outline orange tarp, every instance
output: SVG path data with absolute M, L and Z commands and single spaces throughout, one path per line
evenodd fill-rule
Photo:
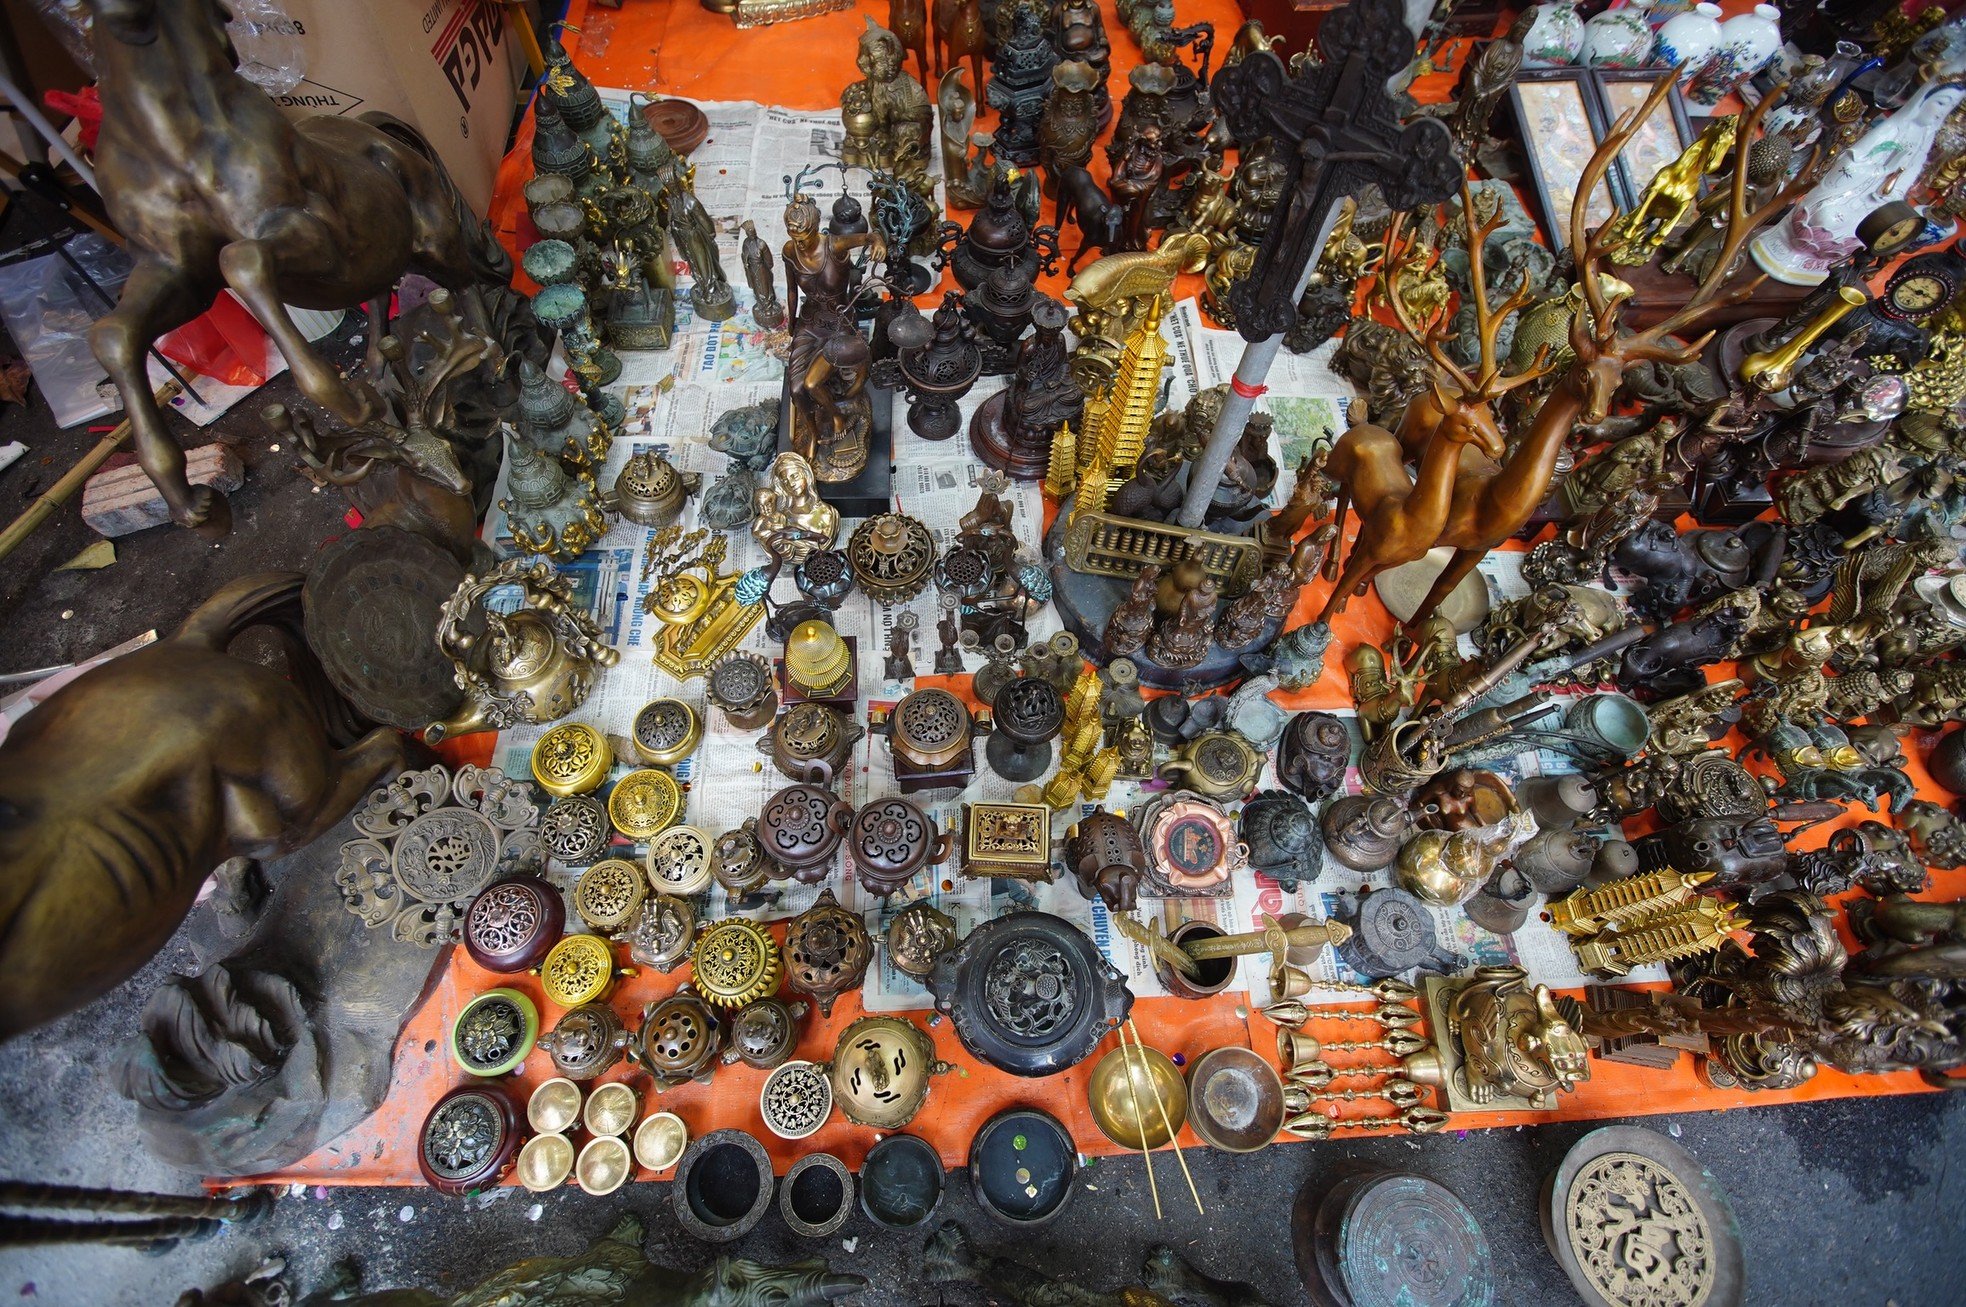
M 824 17 L 744 32 L 689 0 L 629 0 L 617 11 L 572 0 L 566 43 L 596 85 L 708 100 L 750 99 L 804 110 L 836 106 L 839 90 L 859 76 L 852 60 L 865 15 L 885 22 L 886 5 L 868 3 Z M 454 1018 L 471 997 L 498 985 L 514 986 L 534 998 L 549 1029 L 561 1010 L 544 1002 L 536 977 L 488 974 L 456 950 L 398 1044 L 389 1098 L 377 1113 L 337 1141 L 268 1180 L 362 1184 L 417 1184 L 416 1142 L 420 1123 L 435 1100 L 465 1078 L 449 1057 L 445 1039 Z M 1856 1078 L 1825 1069 L 1799 1089 L 1776 1093 L 1716 1092 L 1698 1080 L 1691 1057 L 1662 1072 L 1592 1059 L 1591 1078 L 1549 1113 L 1463 1113 L 1453 1118 L 1456 1129 L 1690 1111 L 1926 1089 L 1915 1073 Z M 938 1054 L 957 1069 L 936 1081 L 927 1105 L 908 1130 L 932 1142 L 948 1166 L 964 1165 L 969 1140 L 991 1115 L 1013 1105 L 1039 1105 L 1063 1121 L 1086 1154 L 1122 1154 L 1095 1128 L 1086 1104 L 1085 1083 L 1099 1054 L 1058 1077 L 1023 1081 L 978 1063 L 963 1050 L 947 1020 L 920 1011 L 910 1015 L 934 1037 Z M 644 1110 L 669 1109 L 684 1118 L 693 1137 L 724 1127 L 744 1128 L 764 1140 L 781 1173 L 799 1156 L 817 1150 L 833 1152 L 855 1169 L 879 1135 L 834 1115 L 818 1133 L 793 1145 L 766 1132 L 756 1102 L 765 1074 L 740 1065 L 718 1067 L 712 1081 L 654 1095 L 645 1078 L 618 1067 L 606 1079 L 626 1079 L 644 1091 Z M 1243 1016 L 1245 996 L 1234 994 L 1199 1002 L 1155 998 L 1138 1003 L 1134 1011 L 1146 1042 L 1184 1061 L 1227 1043 L 1253 1047 L 1274 1061 L 1274 1028 L 1259 1016 Z M 1361 642 L 1381 643 L 1391 635 L 1393 620 L 1370 592 L 1340 617 L 1322 681 L 1283 700 L 1291 708 L 1350 708 L 1342 654 Z M 516 255 L 532 237 L 519 190 L 529 175 L 530 117 L 500 172 L 493 224 Z M 794 1057 L 830 1060 L 839 1031 L 863 1013 L 856 993 L 841 998 L 830 1019 L 806 1018 Z M 610 1000 L 633 1028 L 642 1005 L 676 990 L 689 976 L 687 966 L 667 975 L 647 972 L 620 981 Z M 1221 51 L 1242 19 L 1229 0 L 1182 0 L 1181 19 L 1213 21 Z M 1137 47 L 1106 2 L 1116 100 L 1140 57 Z M 537 1051 L 507 1087 L 518 1103 L 552 1072 L 550 1058 Z M 1907 740 L 1911 774 L 1923 793 L 1943 798 L 1919 762 L 1928 739 Z M 1875 815 L 1855 809 L 1796 841 L 1802 848 L 1819 846 L 1832 830 Z M 1372 1027 L 1324 1020 L 1308 1028 L 1324 1039 L 1355 1039 Z M 1966 890 L 1966 874 L 1941 872 L 1928 898 L 1951 898 Z M 1427 78 L 1414 89 L 1421 99 L 1444 99 L 1453 91 L 1450 73 Z M 1308 621 L 1326 596 L 1323 584 L 1308 587 L 1294 620 Z M 1344 1104 L 1346 1116 L 1370 1115 L 1372 1104 Z M 1188 277 L 1176 293 L 1195 295 L 1200 279 Z M 1039 284 L 1055 295 L 1065 278 L 1049 277 Z M 1094 170 L 1104 171 L 1103 151 L 1094 151 Z M 1078 238 L 1069 231 L 1062 241 L 1069 253 Z M 1183 1144 L 1201 1146 L 1184 1127 Z

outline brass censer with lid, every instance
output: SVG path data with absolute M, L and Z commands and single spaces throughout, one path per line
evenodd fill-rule
M 764 928 L 748 919 L 732 917 L 709 923 L 698 937 L 693 961 L 694 987 L 706 1003 L 732 1011 L 776 994 L 785 973 L 784 960 L 778 944 Z

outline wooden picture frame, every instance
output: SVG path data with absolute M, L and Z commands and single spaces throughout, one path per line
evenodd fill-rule
M 1683 98 L 1676 85 L 1669 93 L 1663 105 L 1650 116 L 1612 165 L 1612 179 L 1621 209 L 1633 210 L 1658 169 L 1674 161 L 1696 138 Z M 1603 132 L 1609 132 L 1623 113 L 1642 104 L 1664 71 L 1656 69 L 1591 69 L 1590 76 L 1598 101 Z
M 1567 248 L 1571 202 L 1579 180 L 1605 129 L 1588 70 L 1580 68 L 1523 69 L 1507 91 L 1533 188 L 1537 215 L 1552 250 Z M 1589 225 L 1593 228 L 1612 217 L 1618 200 L 1608 173 L 1590 207 Z

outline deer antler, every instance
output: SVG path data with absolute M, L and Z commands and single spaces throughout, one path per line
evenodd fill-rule
M 1415 263 L 1415 250 L 1419 243 L 1418 238 L 1407 238 L 1405 228 L 1407 215 L 1403 212 L 1393 215 L 1383 238 L 1379 282 L 1375 292 L 1383 297 L 1403 332 L 1416 343 L 1425 346 L 1435 365 L 1466 395 L 1475 390 L 1475 382 L 1444 351 L 1442 344 L 1445 339 L 1448 320 L 1444 307 L 1432 320 L 1424 325 L 1415 321 L 1397 292 L 1396 285 L 1401 273 Z M 1431 269 L 1437 253 L 1422 272 Z
M 1541 345 L 1529 367 L 1520 374 L 1504 378 L 1497 360 L 1499 331 L 1508 318 L 1527 305 L 1532 297 L 1526 272 L 1519 278 L 1517 287 L 1498 308 L 1491 310 L 1488 300 L 1484 259 L 1486 239 L 1503 224 L 1500 206 L 1487 220 L 1477 223 L 1474 217 L 1474 198 L 1471 186 L 1465 176 L 1462 181 L 1462 215 L 1467 234 L 1471 296 L 1476 318 L 1479 346 L 1477 381 L 1463 387 L 1466 402 L 1486 403 L 1513 389 L 1536 380 L 1549 371 L 1550 345 Z M 1438 349 L 1434 349 L 1438 361 L 1448 363 Z
M 1749 154 L 1761 122 L 1785 92 L 1785 84 L 1774 89 L 1750 110 L 1737 127 L 1725 239 L 1712 266 L 1683 306 L 1654 325 L 1637 332 L 1619 332 L 1615 318 L 1625 295 L 1607 298 L 1597 276 L 1598 263 L 1611 242 L 1607 237 L 1615 223 L 1607 222 L 1585 239 L 1584 228 L 1590 194 L 1630 137 L 1668 95 L 1675 73 L 1663 75 L 1643 104 L 1623 115 L 1587 163 L 1570 215 L 1573 248 L 1579 250 L 1579 280 L 1592 316 L 1591 330 L 1598 350 L 1613 348 L 1626 359 L 1684 363 L 1698 356 L 1712 337 L 1711 330 L 1685 346 L 1664 343 L 1720 310 L 1750 298 L 1766 279 L 1765 274 L 1731 287 L 1727 286 L 1732 268 L 1748 238 L 1807 188 L 1806 168 L 1757 208 L 1749 211 L 1746 199 Z M 1572 321 L 1573 345 L 1582 338 L 1581 321 Z

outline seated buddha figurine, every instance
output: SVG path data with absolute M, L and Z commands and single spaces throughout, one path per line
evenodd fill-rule
M 796 565 L 817 551 L 830 548 L 837 536 L 840 521 L 839 510 L 819 499 L 813 468 L 806 458 L 794 452 L 783 452 L 774 458 L 764 483 L 755 492 L 752 523 L 753 534 L 777 559 Z

